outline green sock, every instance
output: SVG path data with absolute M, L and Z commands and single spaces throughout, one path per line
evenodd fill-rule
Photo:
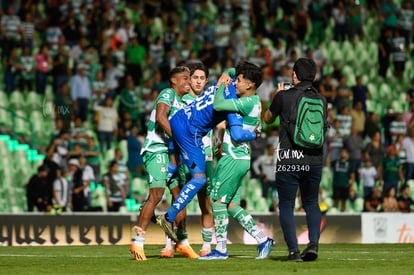
M 227 240 L 228 226 L 229 222 L 227 210 L 227 205 L 222 203 L 213 202 L 212 205 L 214 219 L 215 227 L 216 238 L 217 242 L 216 249 L 217 250 L 223 253 L 227 251 L 226 244 Z
M 238 206 L 233 207 L 228 210 L 229 214 L 237 220 L 241 225 L 244 229 L 246 231 L 254 238 L 255 238 L 258 243 L 262 243 L 266 241 L 267 237 L 264 232 L 260 229 L 250 214 L 238 205 Z

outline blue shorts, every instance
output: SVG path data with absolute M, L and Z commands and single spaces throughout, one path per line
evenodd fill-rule
M 186 165 L 189 169 L 192 174 L 206 174 L 205 156 L 203 148 L 202 135 L 198 134 L 189 123 L 186 116 L 181 114 L 179 111 L 177 114 L 173 116 L 170 122 L 171 127 L 175 144 L 175 150 L 179 149 L 181 159 Z

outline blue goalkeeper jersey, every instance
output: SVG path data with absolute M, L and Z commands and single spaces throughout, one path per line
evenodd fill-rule
M 214 97 L 216 89 L 214 85 L 209 87 L 205 90 L 191 103 L 179 111 L 176 115 L 181 115 L 178 113 L 184 113 L 187 118 L 189 123 L 192 127 L 193 133 L 203 136 L 216 126 L 217 124 L 226 119 L 228 112 L 219 112 L 213 109 L 213 105 L 214 101 Z

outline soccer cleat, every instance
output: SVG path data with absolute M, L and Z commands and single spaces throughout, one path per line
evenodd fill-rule
M 177 245 L 176 243 L 176 252 L 180 253 L 180 254 L 184 255 L 189 258 L 194 259 L 194 258 L 198 258 L 199 256 L 192 248 L 190 245 L 182 245 L 178 243 Z
M 303 261 L 313 261 L 317 259 L 318 255 L 318 247 L 315 245 L 310 245 L 312 246 L 308 246 L 300 255 Z
M 302 258 L 301 257 L 299 252 L 290 252 L 288 256 L 286 261 L 293 262 L 303 262 Z
M 225 260 L 229 257 L 227 252 L 223 253 L 216 250 L 213 250 L 208 254 L 204 256 L 201 256 L 197 259 L 202 260 Z
M 161 251 L 160 257 L 163 258 L 172 258 L 174 257 L 174 253 L 173 249 L 169 248 L 163 248 Z
M 163 215 L 158 215 L 156 218 L 156 222 L 162 229 L 167 235 L 169 237 L 175 242 L 178 243 L 179 241 L 173 229 L 172 223 L 168 221 L 165 217 L 165 214 L 161 214 Z
M 267 238 L 267 240 L 259 245 L 257 248 L 257 249 L 259 252 L 258 257 L 257 255 L 256 259 L 264 259 L 268 257 L 272 250 L 275 244 L 275 242 L 273 239 L 269 238 Z
M 211 249 L 201 249 L 199 253 L 200 256 L 205 256 L 210 253 L 211 253 Z
M 138 247 L 133 242 L 130 246 L 130 251 L 133 255 L 134 256 L 134 260 L 139 261 L 146 261 L 147 259 L 144 252 L 144 248 L 142 247 Z

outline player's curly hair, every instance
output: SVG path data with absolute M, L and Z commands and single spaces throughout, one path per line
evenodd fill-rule
M 249 62 L 245 61 L 240 61 L 236 66 L 236 76 L 242 74 L 244 78 L 249 80 L 253 82 L 257 88 L 261 85 L 263 78 L 262 69 L 259 67 Z

